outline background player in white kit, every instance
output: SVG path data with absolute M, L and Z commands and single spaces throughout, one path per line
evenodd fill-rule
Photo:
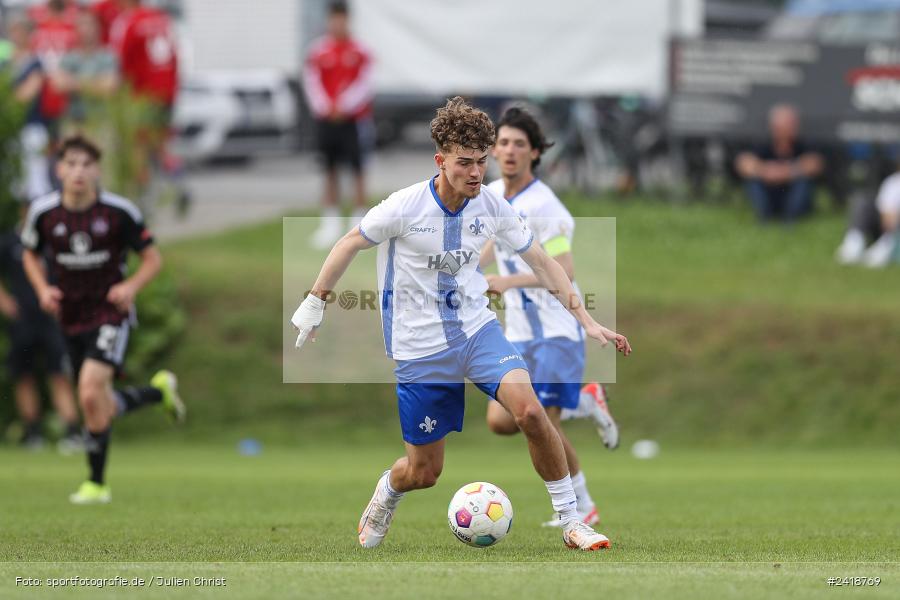
M 610 341 L 627 356 L 632 351 L 626 338 L 596 323 L 582 305 L 563 268 L 534 243 L 531 231 L 503 199 L 482 187 L 488 151 L 494 142 L 494 128 L 488 116 L 456 97 L 439 110 L 431 125 L 439 175 L 399 191 L 368 212 L 359 227 L 350 231 L 333 247 L 310 292 L 290 320 L 299 333 L 298 348 L 322 322 L 326 298 L 358 251 L 378 245 L 378 277 L 385 344 L 388 356 L 396 361 L 398 403 L 406 454 L 382 475 L 358 525 L 359 543 L 366 548 L 377 547 L 386 535 L 399 502 L 405 492 L 434 486 L 443 468 L 445 437 L 450 431 L 462 431 L 466 377 L 510 411 L 526 438 L 535 469 L 544 481 L 563 523 L 563 539 L 568 547 L 592 550 L 609 547 L 609 540 L 578 519 L 575 495 L 560 437 L 534 394 L 525 363 L 504 336 L 494 314 L 487 307 L 487 282 L 477 268 L 480 252 L 488 239 L 496 238 L 519 253 L 547 289 L 559 290 L 558 297 L 571 310 L 589 335 L 605 345 Z
M 513 343 L 528 366 L 535 392 L 557 430 L 564 447 L 576 495 L 579 518 L 591 526 L 599 521 L 597 509 L 589 493 L 577 454 L 561 427 L 562 410 L 593 417 L 607 447 L 614 448 L 618 445 L 618 431 L 606 405 L 604 388 L 595 382 L 581 387 L 585 361 L 584 332 L 576 319 L 545 289 L 525 261 L 502 242 L 490 242 L 481 253 L 480 266 L 484 268 L 497 261 L 499 275 L 486 275 L 490 290 L 503 295 L 506 319 L 505 336 Z M 549 187 L 537 178 L 534 171 L 540 162 L 541 154 L 550 146 L 534 117 L 522 108 L 511 108 L 505 112 L 497 125 L 497 138 L 493 153 L 503 177 L 487 186 L 507 201 L 534 233 L 536 242 L 563 267 L 576 290 L 572 244 L 575 222 L 570 213 Z M 516 434 L 519 430 L 513 417 L 500 403 L 490 402 L 487 411 L 487 421 L 491 430 L 502 435 Z M 562 526 L 559 516 L 544 524 L 550 526 Z

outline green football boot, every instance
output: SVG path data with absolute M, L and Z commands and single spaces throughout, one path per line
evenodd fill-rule
M 91 481 L 84 481 L 76 492 L 70 495 L 69 499 L 72 504 L 80 505 L 107 504 L 111 502 L 111 491 L 109 485 L 101 485 Z
M 185 422 L 186 416 L 186 408 L 177 391 L 177 378 L 171 371 L 165 370 L 161 370 L 154 375 L 150 382 L 151 386 L 159 390 L 162 395 L 162 407 L 173 422 L 180 424 Z

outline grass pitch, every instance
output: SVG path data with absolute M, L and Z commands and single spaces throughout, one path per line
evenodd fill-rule
M 842 587 L 841 595 L 895 597 L 900 593 L 900 459 L 895 451 L 707 451 L 666 449 L 653 461 L 638 461 L 622 450 L 609 454 L 585 427 L 574 427 L 591 488 L 601 509 L 602 530 L 614 541 L 612 551 L 585 554 L 564 548 L 558 531 L 539 527 L 551 510 L 545 490 L 530 468 L 523 439 L 492 438 L 478 427 L 450 438 L 445 472 L 436 487 L 404 498 L 389 536 L 380 548 L 366 552 L 357 545 L 355 525 L 379 474 L 402 450 L 387 431 L 374 445 L 265 447 L 259 456 L 240 456 L 234 446 L 189 446 L 172 440 L 150 445 L 122 443 L 113 447 L 110 477 L 115 501 L 107 507 L 72 507 L 65 500 L 85 470 L 80 458 L 65 459 L 48 452 L 32 456 L 7 449 L 0 451 L 0 523 L 0 598 L 71 597 L 217 597 L 252 598 L 405 597 L 454 598 L 479 589 L 495 598 L 546 597 L 583 591 L 619 597 L 818 597 L 826 593 L 828 577 L 881 577 L 879 587 Z M 446 504 L 458 486 L 480 478 L 501 485 L 513 501 L 515 516 L 511 534 L 495 547 L 478 551 L 455 541 L 446 524 Z M 115 578 L 144 578 L 145 586 L 91 588 L 80 583 L 51 590 L 48 578 Z M 42 587 L 16 585 L 16 577 L 41 579 Z M 176 578 L 189 583 L 174 588 Z

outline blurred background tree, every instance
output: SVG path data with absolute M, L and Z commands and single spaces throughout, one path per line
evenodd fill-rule
M 15 226 L 18 216 L 19 205 L 14 192 L 16 188 L 20 172 L 19 133 L 24 122 L 24 108 L 14 97 L 10 74 L 4 70 L 0 70 L 0 227 L 0 231 L 5 231 Z M 11 398 L 11 388 L 4 368 L 0 372 L 0 393 L 4 399 L 0 404 L 0 422 L 7 422 L 12 415 L 14 407 Z M 2 335 L 0 339 L 0 356 L 6 357 L 8 345 L 7 335 Z

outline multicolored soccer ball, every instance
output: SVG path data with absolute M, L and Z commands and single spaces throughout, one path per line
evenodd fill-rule
M 513 508 L 507 495 L 495 485 L 485 482 L 474 482 L 461 487 L 453 497 L 448 507 L 448 521 L 451 530 L 460 541 L 474 547 L 486 547 L 496 544 L 508 534 L 512 526 Z

